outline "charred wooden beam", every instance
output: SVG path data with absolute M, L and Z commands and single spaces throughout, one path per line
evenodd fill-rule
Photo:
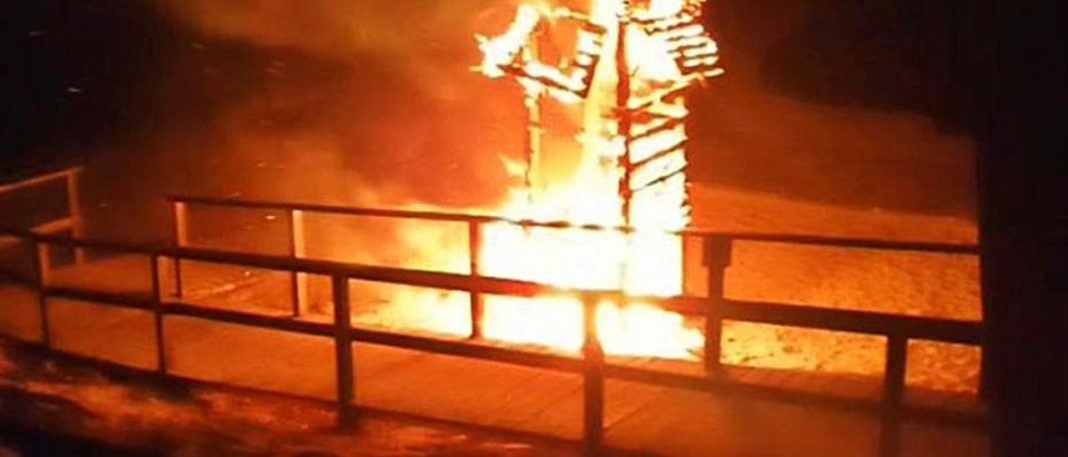
M 601 455 L 603 446 L 604 422 L 604 413 L 605 355 L 597 334 L 597 324 L 596 301 L 586 298 L 583 302 L 583 317 L 584 341 L 582 350 L 583 360 L 583 408 L 584 414 L 583 439 L 587 455 L 592 456 Z
M 479 260 L 482 249 L 482 245 L 481 226 L 476 222 L 470 222 L 468 226 L 468 241 L 469 271 L 471 279 L 477 279 L 480 275 L 480 264 Z M 483 295 L 478 291 L 469 291 L 469 303 L 471 324 L 470 339 L 478 339 L 482 337 L 482 323 L 484 315 L 484 306 Z
M 663 116 L 658 118 L 659 120 L 646 124 L 648 126 L 633 134 L 630 140 L 632 142 L 654 136 L 657 134 L 669 131 L 685 124 L 685 117 L 679 117 Z
M 354 394 L 354 367 L 351 334 L 351 320 L 349 294 L 349 279 L 342 275 L 334 275 L 331 279 L 333 302 L 333 316 L 334 320 L 333 331 L 335 353 L 337 416 L 338 424 L 342 426 L 349 425 L 352 418 Z
M 631 193 L 638 193 L 650 189 L 684 173 L 686 168 L 685 164 L 680 167 L 643 184 L 631 188 Z
M 48 305 L 45 293 L 45 289 L 49 287 L 50 277 L 50 254 L 49 245 L 36 240 L 32 240 L 33 253 L 34 257 L 34 276 L 36 280 L 37 297 L 37 301 L 40 318 L 41 339 L 43 344 L 48 348 L 51 344 L 51 335 Z
M 616 66 L 615 70 L 617 79 L 616 90 L 617 129 L 619 136 L 625 139 L 623 143 L 623 151 L 618 158 L 618 166 L 622 173 L 618 186 L 618 194 L 622 202 L 621 212 L 624 226 L 632 226 L 631 214 L 632 198 L 633 193 L 631 188 L 632 170 L 631 162 L 632 148 L 630 141 L 625 141 L 631 137 L 633 124 L 632 114 L 629 109 L 632 95 L 631 84 L 631 75 L 627 52 L 627 35 L 626 30 L 629 23 L 630 7 L 629 2 L 624 1 L 621 6 L 623 10 L 618 23 L 615 62 Z
M 904 398 L 908 339 L 900 335 L 890 334 L 887 339 L 882 402 L 879 457 L 899 457 L 901 441 L 901 421 Z
M 325 323 L 296 320 L 287 317 L 275 316 L 214 308 L 207 308 L 202 306 L 178 302 L 167 302 L 166 307 L 167 315 L 181 316 L 213 321 L 229 324 L 269 329 L 322 337 L 331 337 L 335 335 L 334 325 Z
M 153 311 L 154 331 L 156 347 L 157 367 L 157 374 L 164 376 L 168 373 L 168 368 L 165 347 L 166 340 L 164 332 L 164 325 L 163 320 L 165 313 L 163 298 L 160 282 L 161 282 L 159 264 L 163 260 L 158 256 L 154 255 L 149 257 L 149 261 L 151 282 L 151 291 L 150 300 Z
M 730 266 L 733 247 L 730 238 L 707 238 L 705 242 L 704 264 L 708 270 L 708 301 L 705 305 L 705 331 L 704 360 L 706 374 L 710 377 L 716 377 L 720 375 L 721 360 L 723 313 L 723 302 L 725 298 L 725 281 L 726 269 Z
M 675 153 L 683 152 L 685 147 L 688 142 L 688 138 L 680 138 L 677 142 L 665 147 L 659 151 L 655 152 L 648 156 L 641 159 L 641 160 L 631 163 L 632 170 L 637 170 L 646 166 L 659 159 Z

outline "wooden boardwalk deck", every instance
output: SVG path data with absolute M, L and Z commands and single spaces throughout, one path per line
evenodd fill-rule
M 667 456 L 791 456 L 860 457 L 877 455 L 879 422 L 871 413 L 821 407 L 816 405 L 647 385 L 610 379 L 606 384 L 606 443 L 613 448 Z M 363 407 L 566 439 L 580 439 L 582 423 L 582 387 L 580 375 L 367 344 L 354 344 L 355 402 Z M 176 376 L 324 399 L 335 398 L 333 340 L 173 316 L 164 320 L 168 372 Z M 51 335 L 56 349 L 149 370 L 157 366 L 151 313 L 63 300 L 49 301 Z M 206 305 L 255 309 L 270 315 L 285 315 L 285 307 L 258 307 L 250 298 L 273 302 L 268 281 L 243 280 L 255 273 L 210 271 L 186 276 L 189 300 Z M 986 437 L 982 433 L 958 428 L 906 423 L 903 429 L 903 456 L 981 456 L 986 454 Z M 54 271 L 53 283 L 70 285 L 107 283 L 110 291 L 145 294 L 148 266 L 144 259 L 119 257 Z M 30 323 L 39 323 L 34 297 L 17 287 L 4 287 L 0 293 L 0 331 L 30 340 L 38 336 Z M 742 372 L 748 383 L 797 384 L 798 390 L 833 390 L 863 398 L 878 395 L 873 383 L 824 385 L 768 371 Z M 633 364 L 656 365 L 648 361 L 628 361 Z

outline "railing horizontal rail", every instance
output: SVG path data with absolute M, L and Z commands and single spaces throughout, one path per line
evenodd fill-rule
M 169 195 L 167 199 L 173 202 L 251 209 L 274 210 L 298 210 L 307 212 L 376 217 L 399 218 L 426 220 L 460 222 L 476 221 L 485 222 L 511 222 L 507 219 L 488 215 L 451 213 L 431 211 L 401 210 L 359 208 L 332 205 L 301 203 L 285 203 L 240 199 L 183 195 Z
M 29 277 L 13 272 L 4 270 L 0 270 L 0 282 L 6 282 L 29 287 L 36 287 L 36 281 Z
M 342 262 L 191 248 L 163 248 L 143 245 L 137 246 L 107 241 L 69 238 L 1 228 L 0 233 L 19 235 L 45 243 L 92 249 L 106 249 L 150 256 L 172 257 L 190 260 L 276 270 L 291 271 L 329 276 L 340 275 L 353 279 L 495 295 L 531 297 L 543 294 L 583 295 L 596 299 L 625 300 L 659 305 L 664 309 L 695 316 L 705 312 L 709 299 L 705 297 L 682 296 L 672 297 L 635 297 L 611 290 L 570 290 L 533 282 L 459 274 L 362 265 Z M 982 323 L 837 309 L 730 300 L 721 302 L 722 318 L 765 323 L 872 334 L 895 335 L 906 337 L 967 344 L 982 344 Z
M 43 290 L 43 294 L 51 298 L 67 299 L 68 300 L 101 303 L 119 307 L 152 311 L 155 306 L 151 298 L 148 294 L 137 294 L 108 292 L 69 287 L 46 286 Z
M 108 250 L 138 255 L 179 258 L 187 260 L 236 265 L 256 268 L 307 273 L 328 276 L 339 274 L 354 279 L 487 294 L 523 297 L 532 297 L 544 294 L 573 295 L 586 295 L 602 299 L 622 299 L 664 304 L 665 308 L 691 314 L 701 313 L 702 297 L 654 297 L 628 296 L 616 290 L 569 289 L 527 281 L 452 273 L 374 266 L 343 262 L 210 249 L 162 247 L 144 244 L 128 244 L 111 241 L 81 238 L 77 239 L 45 234 L 38 234 L 18 229 L 0 228 L 0 233 L 23 237 L 49 244 L 76 248 Z
M 860 333 L 903 336 L 912 339 L 926 339 L 947 342 L 976 345 L 981 344 L 983 340 L 983 325 L 979 322 L 961 321 L 935 318 L 907 316 L 851 310 L 757 302 L 728 300 L 721 301 L 721 313 L 723 318 L 744 321 Z
M 552 369 L 569 372 L 581 372 L 581 360 L 571 357 L 474 343 L 464 340 L 450 340 L 437 337 L 422 336 L 361 328 L 354 328 L 348 331 L 348 336 L 354 341 L 461 357 L 475 358 L 526 366 Z M 289 317 L 266 315 L 169 301 L 162 304 L 164 314 L 202 319 L 231 324 L 284 331 L 315 336 L 331 337 L 336 335 L 333 323 L 297 320 Z M 44 290 L 49 297 L 97 303 L 101 305 L 150 311 L 156 306 L 148 298 L 119 293 L 111 293 L 72 288 L 49 287 Z
M 0 226 L 0 235 L 16 237 L 31 241 L 36 241 L 59 246 L 74 248 L 97 249 L 122 253 L 148 255 L 157 254 L 161 255 L 170 248 L 154 244 L 116 241 L 83 237 L 74 238 L 48 233 L 36 233 L 30 230 L 20 228 Z
M 44 223 L 33 227 L 34 232 L 46 234 L 54 234 L 73 229 L 77 223 L 72 216 L 66 218 L 58 219 L 53 221 Z
M 281 317 L 206 307 L 184 303 L 166 302 L 163 306 L 164 314 L 204 319 L 232 324 L 271 329 L 316 336 L 330 337 L 334 335 L 334 324 L 297 320 Z
M 821 310 L 763 303 L 727 301 L 724 318 L 766 323 L 862 333 L 883 334 L 891 332 L 881 320 L 897 321 L 896 325 L 911 327 L 900 330 L 910 338 L 928 339 L 965 344 L 981 344 L 982 327 L 976 323 L 919 318 L 842 310 Z M 353 328 L 349 337 L 356 341 L 458 356 L 481 358 L 528 366 L 555 368 L 563 371 L 576 372 L 581 370 L 581 361 L 570 357 L 472 343 L 464 340 L 453 340 L 361 328 Z M 165 314 L 206 319 L 234 324 L 266 328 L 326 337 L 335 335 L 333 324 L 296 320 L 286 317 L 266 315 L 208 307 L 178 302 L 167 302 L 163 305 Z M 93 302 L 133 309 L 152 310 L 154 305 L 148 298 L 129 294 L 99 292 L 73 288 L 49 287 L 45 291 L 49 297 Z M 606 373 L 622 379 L 695 387 L 707 382 L 706 378 L 652 371 L 645 369 L 613 365 Z
M 31 229 L 38 233 L 54 234 L 69 231 L 73 237 L 81 237 L 83 230 L 83 222 L 81 208 L 79 184 L 80 176 L 84 170 L 80 167 L 70 167 L 63 170 L 36 176 L 20 181 L 0 185 L 0 198 L 4 197 L 4 194 L 31 188 L 55 181 L 62 181 L 65 187 L 67 210 L 67 216 L 38 224 Z M 75 248 L 74 257 L 76 263 L 82 263 L 85 259 L 85 252 Z
M 482 359 L 518 365 L 551 369 L 569 372 L 580 372 L 583 364 L 580 359 L 560 355 L 535 352 L 476 343 L 465 340 L 452 340 L 360 328 L 353 328 L 350 335 L 354 341 L 402 348 L 455 356 Z
M 81 173 L 82 167 L 74 167 L 63 170 L 40 175 L 19 181 L 4 184 L 0 184 L 0 194 L 9 192 L 42 184 L 51 181 L 65 179 L 70 175 L 74 173 Z
M 172 195 L 167 198 L 173 202 L 253 209 L 276 210 L 297 210 L 306 212 L 405 219 L 458 222 L 501 223 L 527 227 L 536 227 L 556 229 L 571 229 L 630 233 L 638 231 L 630 227 L 575 224 L 564 221 L 540 221 L 519 219 L 496 215 L 451 213 L 430 211 L 357 208 L 342 206 L 299 203 L 285 203 L 240 199 L 181 195 Z M 946 254 L 963 254 L 976 255 L 980 252 L 977 244 L 952 243 L 917 241 L 898 241 L 851 237 L 828 237 L 807 235 L 718 231 L 702 229 L 685 229 L 677 231 L 666 231 L 661 233 L 693 237 L 718 237 L 729 238 L 737 241 L 766 242 L 845 248 L 920 252 Z
M 727 238 L 737 241 L 780 243 L 788 244 L 857 249 L 867 249 L 887 251 L 901 251 L 940 254 L 956 254 L 979 255 L 978 245 L 913 241 L 893 241 L 874 239 L 842 237 L 836 238 L 802 235 L 717 232 L 707 231 L 696 232 L 685 232 L 689 235 L 712 236 Z

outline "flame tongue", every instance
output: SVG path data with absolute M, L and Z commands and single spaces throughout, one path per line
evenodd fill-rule
M 529 229 L 503 225 L 486 227 L 480 261 L 484 275 L 522 279 L 568 288 L 621 290 L 634 295 L 668 296 L 682 294 L 682 246 L 680 237 L 664 233 L 686 227 L 689 221 L 685 182 L 685 105 L 681 91 L 704 77 L 716 76 L 715 45 L 696 20 L 699 0 L 651 0 L 643 11 L 635 11 L 626 0 L 595 0 L 589 15 L 564 9 L 542 10 L 530 5 L 519 6 L 514 24 L 501 36 L 479 39 L 484 58 L 480 71 L 490 77 L 512 76 L 522 84 L 533 124 L 540 122 L 540 105 L 545 95 L 565 104 L 583 103 L 581 147 L 570 151 L 542 151 L 536 128 L 529 129 L 527 175 L 541 172 L 533 159 L 543 154 L 581 154 L 565 182 L 531 195 L 532 189 L 514 189 L 502 213 L 518 219 L 565 221 L 577 224 L 629 225 L 637 230 L 629 235 L 608 231 Z M 688 358 L 702 345 L 702 335 L 679 316 L 644 303 L 599 303 L 597 333 L 608 354 Z M 577 350 L 583 341 L 581 304 L 569 298 L 541 297 L 531 300 L 491 297 L 487 299 L 483 335 L 502 341 L 539 344 L 569 351 Z M 545 19 L 577 21 L 576 55 L 559 68 L 538 61 L 536 36 Z

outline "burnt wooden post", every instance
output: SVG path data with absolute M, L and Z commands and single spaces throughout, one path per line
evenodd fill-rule
M 583 317 L 584 333 L 583 356 L 584 416 L 583 439 L 586 452 L 589 456 L 599 455 L 603 447 L 604 397 L 604 376 L 605 363 L 603 349 L 596 331 L 596 301 L 588 296 L 583 296 Z
M 41 341 L 44 346 L 49 347 L 51 342 L 50 328 L 47 301 L 47 290 L 50 274 L 50 252 L 49 245 L 34 238 L 32 242 L 34 257 L 34 271 L 36 282 L 37 298 L 40 317 L 41 333 Z
M 897 334 L 890 334 L 887 339 L 887 343 L 882 404 L 880 443 L 880 457 L 897 457 L 900 452 L 900 431 L 901 411 L 903 406 L 907 357 L 907 337 Z
M 717 376 L 720 370 L 722 325 L 722 309 L 721 305 L 724 299 L 724 291 L 725 273 L 731 262 L 732 239 L 722 236 L 709 236 L 704 238 L 705 248 L 704 264 L 708 270 L 708 278 L 707 291 L 708 301 L 705 311 L 705 366 L 707 375 L 711 377 Z
M 188 231 L 187 220 L 188 210 L 186 202 L 178 201 L 171 201 L 174 235 L 174 245 L 179 248 L 187 247 L 188 242 Z M 181 259 L 176 255 L 173 260 L 174 289 L 173 294 L 176 298 L 181 298 L 183 294 L 181 266 Z
M 630 21 L 629 2 L 623 2 L 616 35 L 615 66 L 617 80 L 616 91 L 617 126 L 618 134 L 623 140 L 623 151 L 618 158 L 618 167 L 622 172 L 618 187 L 618 192 L 622 202 L 623 226 L 631 227 L 632 217 L 632 199 L 634 191 L 631 187 L 632 176 L 634 169 L 631 158 L 633 141 L 632 132 L 634 114 L 630 106 L 631 94 L 631 69 L 628 62 L 627 47 L 627 31 Z
M 154 317 L 154 324 L 157 358 L 157 373 L 161 375 L 167 375 L 167 370 L 163 323 L 164 305 L 161 291 L 160 280 L 159 263 L 161 260 L 158 254 L 151 254 L 150 259 L 151 289 L 151 299 L 153 307 Z
M 288 215 L 288 228 L 290 240 L 289 251 L 290 257 L 298 259 L 306 256 L 306 248 L 304 218 L 304 210 L 289 210 Z M 294 270 L 290 272 L 292 317 L 299 317 L 308 304 L 308 279 L 306 273 Z
M 989 348 L 988 337 L 990 325 L 987 318 L 983 317 L 984 332 L 983 339 L 980 345 L 980 366 L 978 391 L 977 394 L 980 399 L 989 400 L 992 381 L 994 373 L 991 368 L 992 362 Z
M 479 278 L 480 274 L 479 258 L 482 246 L 481 235 L 481 224 L 476 220 L 468 220 L 469 261 L 469 273 L 473 283 Z M 469 338 L 474 339 L 478 339 L 482 337 L 482 324 L 484 312 L 484 304 L 482 294 L 472 289 L 469 294 L 470 302 L 471 331 Z
M 75 168 L 67 171 L 66 176 L 66 185 L 68 209 L 71 225 L 72 237 L 76 239 L 81 238 L 84 234 L 84 223 L 81 210 L 79 185 L 81 170 L 80 168 Z M 74 259 L 76 264 L 84 263 L 86 258 L 85 249 L 81 247 L 74 247 Z
M 337 403 L 337 421 L 339 426 L 347 425 L 352 417 L 352 404 L 354 395 L 354 371 L 352 355 L 352 342 L 350 332 L 351 328 L 348 278 L 341 275 L 333 275 L 332 280 L 332 292 L 333 292 L 335 340 Z

